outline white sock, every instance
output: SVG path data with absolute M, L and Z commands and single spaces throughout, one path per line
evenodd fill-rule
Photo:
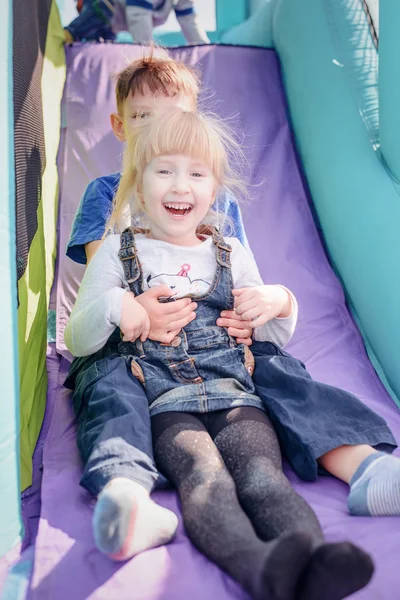
M 143 551 L 168 543 L 174 537 L 178 524 L 178 519 L 173 512 L 156 504 L 149 496 L 146 490 L 140 485 L 135 482 L 125 478 L 116 478 L 111 480 L 99 495 L 93 517 L 93 532 L 96 545 L 100 551 L 108 555 L 115 560 L 126 560 Z

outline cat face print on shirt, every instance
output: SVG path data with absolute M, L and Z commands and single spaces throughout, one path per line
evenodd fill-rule
M 192 267 L 188 264 L 183 264 L 178 274 L 169 274 L 163 273 L 153 276 L 149 275 L 146 280 L 148 288 L 166 284 L 175 293 L 174 297 L 179 298 L 188 295 L 197 295 L 195 296 L 203 295 L 207 292 L 210 286 L 210 283 L 201 279 L 197 279 L 191 280 L 188 273 Z

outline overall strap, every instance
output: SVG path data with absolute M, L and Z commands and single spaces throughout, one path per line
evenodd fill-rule
M 134 237 L 135 229 L 132 227 L 128 227 L 121 233 L 120 240 L 120 244 L 119 257 L 123 265 L 124 275 L 125 279 L 132 291 L 137 295 L 138 291 L 133 289 L 133 285 L 140 277 L 139 284 L 141 286 L 141 275 L 142 273 L 141 268 L 137 254 L 137 250 Z
M 233 284 L 231 266 L 231 257 L 232 247 L 226 243 L 223 237 L 216 228 L 211 228 L 208 235 L 212 234 L 213 244 L 215 245 L 216 255 L 216 260 L 219 268 L 222 268 L 222 276 L 219 280 L 218 287 L 223 286 L 224 288 L 224 298 L 227 303 L 226 308 L 228 310 L 234 310 L 234 298 L 232 293 Z
M 212 231 L 213 244 L 214 243 L 216 247 L 216 259 L 218 264 L 223 267 L 229 269 L 231 266 L 230 253 L 233 251 L 230 245 L 226 243 L 222 235 L 214 228 Z

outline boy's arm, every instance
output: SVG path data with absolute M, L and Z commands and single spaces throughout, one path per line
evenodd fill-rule
M 103 242 L 100 240 L 96 240 L 85 245 L 85 255 L 86 253 L 87 265 L 90 262 L 97 250 Z
M 286 288 L 284 288 L 289 295 L 291 302 L 291 312 L 289 316 L 284 318 L 275 317 L 263 325 L 253 330 L 253 339 L 257 341 L 270 341 L 281 347 L 285 346 L 291 338 L 294 332 L 296 326 L 298 313 L 298 307 L 296 299 L 292 292 Z M 243 247 L 237 240 L 229 240 L 232 245 L 232 272 L 234 289 L 238 289 L 248 287 L 250 288 L 264 285 L 254 259 Z
M 121 317 L 122 300 L 127 291 L 124 287 L 124 282 L 122 268 L 118 255 L 119 243 L 119 236 L 109 236 L 96 254 L 85 272 L 79 291 L 77 299 L 64 333 L 65 342 L 70 352 L 75 356 L 86 356 L 92 354 L 103 347 L 114 330 L 119 325 Z
M 251 255 L 252 254 L 245 231 L 240 208 L 239 204 L 233 196 L 229 193 L 225 192 L 218 198 L 218 202 L 221 203 L 219 209 L 226 215 L 234 227 L 234 232 L 229 234 L 223 232 L 223 235 L 230 235 L 236 237 Z
M 87 264 L 87 259 L 86 246 L 94 242 L 94 245 L 89 247 L 90 258 L 92 258 L 95 251 L 101 243 L 107 221 L 112 209 L 112 205 L 114 193 L 119 181 L 119 174 L 99 178 L 89 183 L 82 198 L 77 212 L 74 219 L 71 235 L 67 245 L 66 255 L 76 262 L 83 264 Z

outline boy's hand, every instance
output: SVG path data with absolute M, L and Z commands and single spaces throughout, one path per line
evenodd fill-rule
M 197 304 L 188 298 L 183 298 L 174 302 L 160 303 L 158 299 L 161 297 L 170 297 L 174 295 L 174 291 L 170 289 L 168 285 L 162 285 L 153 287 L 135 298 L 145 309 L 150 318 L 150 330 L 148 336 L 152 340 L 164 343 L 170 343 L 183 327 L 196 318 L 195 308 L 197 308 Z
M 122 303 L 121 317 L 119 326 L 123 334 L 123 341 L 128 341 L 132 342 L 139 338 L 143 342 L 147 339 L 150 329 L 150 319 L 147 312 L 134 296 L 132 292 L 128 292 L 123 296 Z
M 235 311 L 242 319 L 251 321 L 252 328 L 259 327 L 275 317 L 286 318 L 290 316 L 292 312 L 292 303 L 291 298 L 288 292 L 284 287 L 277 285 L 262 285 L 251 288 L 245 288 L 237 289 L 232 292 L 235 297 Z
M 236 338 L 237 343 L 244 344 L 248 346 L 252 345 L 252 325 L 250 321 L 245 321 L 234 311 L 222 311 L 216 322 L 218 326 L 225 327 L 230 335 Z

